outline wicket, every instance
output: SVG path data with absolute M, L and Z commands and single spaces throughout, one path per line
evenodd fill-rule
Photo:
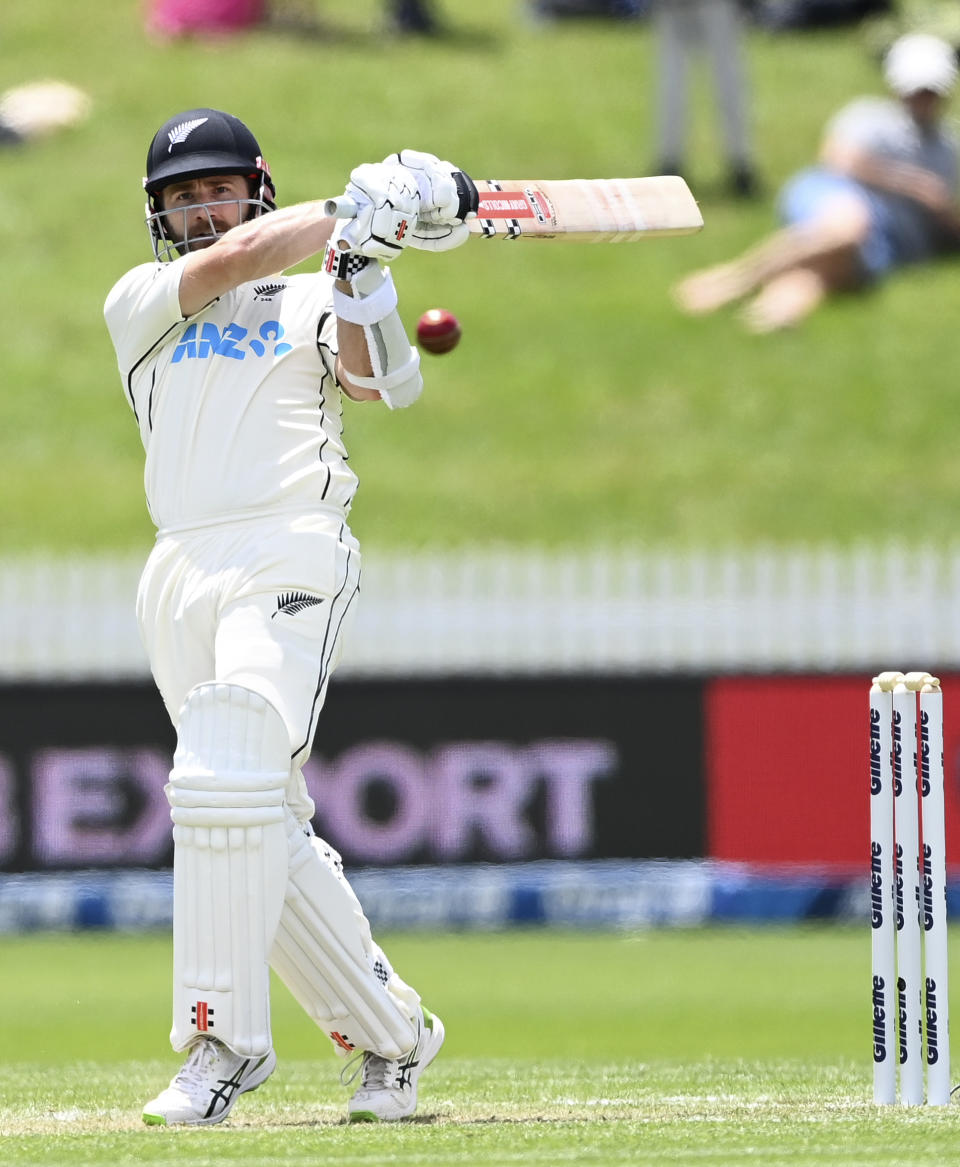
M 950 1079 L 942 695 L 939 680 L 924 672 L 885 672 L 874 678 L 870 691 L 870 782 L 872 975 L 874 1102 L 889 1105 L 897 1102 L 897 1060 L 900 1065 L 900 1101 L 905 1105 L 946 1105 L 950 1100 Z M 926 1066 L 926 1097 L 924 1086 L 924 1045 Z

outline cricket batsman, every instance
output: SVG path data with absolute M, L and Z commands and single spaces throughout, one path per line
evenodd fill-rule
M 409 246 L 442 252 L 467 239 L 466 219 L 477 212 L 477 189 L 465 174 L 430 154 L 407 150 L 353 170 L 345 192 L 359 210 L 349 223 L 329 219 L 320 200 L 277 209 L 275 186 L 257 140 L 242 121 L 217 109 L 197 107 L 162 124 L 149 146 L 144 184 L 154 260 L 132 268 L 111 288 L 104 309 L 124 388 L 145 448 L 145 492 L 157 535 L 139 584 L 136 612 L 153 673 L 178 738 L 168 785 L 174 847 L 172 1046 L 187 1056 L 177 1076 L 143 1110 L 147 1125 L 214 1124 L 226 1119 L 239 1095 L 258 1088 L 275 1069 L 268 994 L 271 965 L 343 1058 L 355 1056 L 359 1085 L 347 1105 L 350 1121 L 397 1120 L 415 1113 L 419 1077 L 443 1046 L 444 1029 L 379 948 L 335 851 L 311 830 L 314 807 L 302 777 L 328 685 L 356 604 L 361 558 L 347 519 L 357 484 L 343 441 L 342 399 L 383 402 L 390 410 L 410 406 L 422 392 L 419 358 L 400 320 L 389 261 Z M 288 268 L 321 256 L 320 271 L 287 276 Z

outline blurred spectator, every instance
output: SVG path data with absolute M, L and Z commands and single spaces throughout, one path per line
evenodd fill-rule
M 746 198 L 755 193 L 757 185 L 747 123 L 746 78 L 741 44 L 742 16 L 737 0 L 656 0 L 653 9 L 658 45 L 658 159 L 655 170 L 661 174 L 686 174 L 689 67 L 695 57 L 706 55 L 710 58 L 727 164 L 730 192 Z
M 91 103 L 88 95 L 76 87 L 60 81 L 39 81 L 12 88 L 0 95 L 0 146 L 19 145 L 78 123 L 88 115 Z
M 855 23 L 869 17 L 888 12 L 892 6 L 890 0 L 758 0 L 755 4 L 757 22 L 773 30 L 792 30 L 830 27 Z
M 403 33 L 434 35 L 441 30 L 430 0 L 389 0 L 388 6 L 391 24 L 394 30 Z
M 173 39 L 194 34 L 213 35 L 233 33 L 261 23 L 266 17 L 266 0 L 149 0 L 146 18 L 147 32 L 158 39 Z
M 324 29 L 317 16 L 308 9 L 293 9 L 290 5 L 271 0 L 148 0 L 146 27 L 150 35 L 163 41 L 192 35 L 214 36 L 234 33 L 263 24 L 273 24 L 277 27 L 322 34 Z M 387 21 L 392 31 L 407 33 L 430 34 L 438 32 L 439 28 L 430 0 L 386 0 Z
M 960 244 L 960 207 L 957 202 L 958 152 L 956 140 L 943 124 L 944 105 L 957 79 L 957 61 L 951 45 L 927 34 L 909 34 L 895 42 L 884 61 L 884 78 L 897 100 L 873 97 L 860 98 L 845 106 L 828 125 L 818 164 L 790 178 L 779 196 L 779 212 L 786 226 L 734 261 L 690 275 L 674 289 L 679 307 L 693 315 L 705 314 L 754 293 L 743 318 L 750 331 L 767 332 L 799 323 L 832 293 L 869 287 L 896 266 L 930 259 Z
M 569 17 L 633 19 L 645 14 L 651 0 L 531 0 L 530 11 L 535 19 L 544 20 Z

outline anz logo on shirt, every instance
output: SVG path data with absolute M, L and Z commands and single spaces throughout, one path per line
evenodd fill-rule
M 258 336 L 250 337 L 249 330 L 232 321 L 221 329 L 215 324 L 208 322 L 189 324 L 183 333 L 173 353 L 172 363 L 178 363 L 185 359 L 205 359 L 217 355 L 237 360 L 244 360 L 249 356 L 262 357 L 268 354 L 279 357 L 290 351 L 293 346 L 282 340 L 284 329 L 278 321 L 268 320 L 260 326 Z

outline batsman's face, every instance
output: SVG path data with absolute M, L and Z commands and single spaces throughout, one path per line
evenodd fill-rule
M 161 193 L 160 203 L 164 213 L 165 232 L 177 242 L 186 242 L 188 251 L 208 247 L 220 236 L 239 224 L 245 216 L 246 202 L 250 197 L 247 179 L 240 175 L 225 175 L 200 177 L 169 185 Z

